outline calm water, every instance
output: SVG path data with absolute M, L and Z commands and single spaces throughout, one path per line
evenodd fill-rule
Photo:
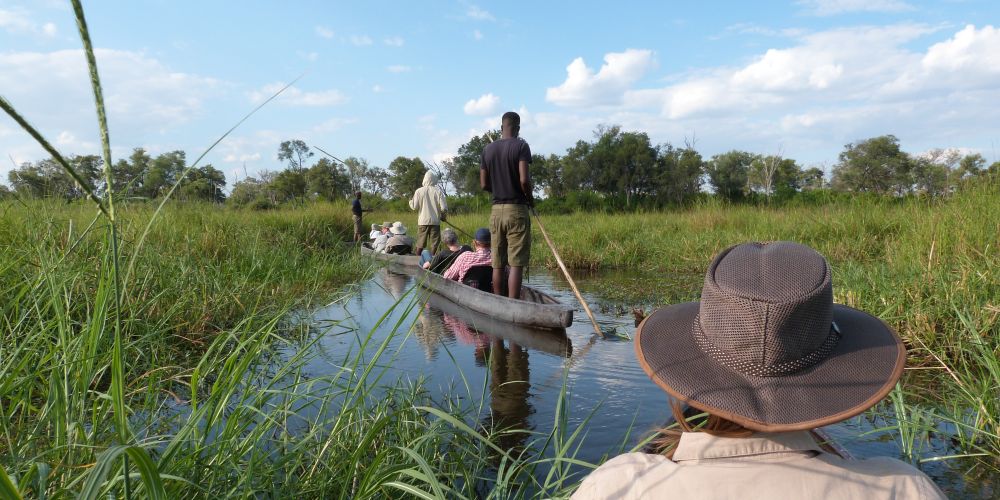
M 544 433 L 550 432 L 566 366 L 570 403 L 570 421 L 573 428 L 593 412 L 579 458 L 591 462 L 634 446 L 648 431 L 668 421 L 670 413 L 666 394 L 649 380 L 636 361 L 632 341 L 623 338 L 599 339 L 566 283 L 537 268 L 530 275 L 530 284 L 569 304 L 577 305 L 573 326 L 562 333 L 528 330 L 494 322 L 442 298 L 414 290 L 414 278 L 383 268 L 346 300 L 316 310 L 311 318 L 323 336 L 314 348 L 318 351 L 306 369 L 316 375 L 335 369 L 346 353 L 358 350 L 358 332 L 370 332 L 387 311 L 391 311 L 377 331 L 371 351 L 391 333 L 394 325 L 402 324 L 383 359 L 394 375 L 425 379 L 425 388 L 433 394 L 463 394 L 484 407 L 481 424 L 511 426 Z M 633 304 L 616 302 L 608 297 L 637 294 L 615 294 L 615 288 L 663 286 L 663 282 L 644 281 L 621 275 L 590 274 L 576 279 L 602 327 L 634 335 Z M 880 418 L 868 414 L 826 429 L 856 457 L 901 456 L 893 433 L 874 430 L 888 424 Z M 998 489 L 997 478 L 964 476 L 969 463 L 941 461 L 921 466 L 952 497 L 989 497 Z M 700 288 L 700 276 L 680 279 L 685 290 L 649 296 L 689 296 Z M 927 448 L 924 456 L 949 455 L 950 450 Z M 501 445 L 518 446 L 524 438 L 513 437 Z M 392 309 L 399 298 L 403 298 L 402 305 Z M 634 420 L 634 431 L 627 431 Z

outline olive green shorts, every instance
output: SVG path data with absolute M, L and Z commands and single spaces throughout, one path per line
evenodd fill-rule
M 357 236 L 363 233 L 362 226 L 362 217 L 358 215 L 353 215 L 352 213 L 354 225 L 354 231 Z
M 418 225 L 418 234 L 416 243 L 416 247 L 420 248 L 427 249 L 433 254 L 437 251 L 441 241 L 440 230 L 440 225 Z
M 528 267 L 530 259 L 531 235 L 531 225 L 528 206 L 520 204 L 496 204 L 491 207 L 490 224 L 492 255 L 492 268 L 501 269 L 508 265 L 512 267 Z

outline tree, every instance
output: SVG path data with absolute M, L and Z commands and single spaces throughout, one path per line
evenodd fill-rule
M 58 162 L 50 158 L 35 163 L 27 162 L 9 172 L 8 179 L 16 193 L 29 197 L 58 197 L 68 200 L 78 199 L 86 196 L 86 190 Z M 87 155 L 83 156 L 75 155 L 66 160 L 90 190 L 96 190 L 97 182 L 100 176 L 100 168 L 103 163 L 99 157 L 94 155 Z
M 151 158 L 144 148 L 135 148 L 127 160 L 123 159 L 115 163 L 112 167 L 112 175 L 115 185 L 114 187 L 115 193 L 127 197 L 141 195 L 143 186 L 142 185 L 143 178 L 149 167 Z
M 271 181 L 267 183 L 273 191 L 275 201 L 282 201 L 282 202 L 305 198 L 307 191 L 307 184 L 303 170 L 290 168 L 282 171 L 275 176 Z
M 743 198 L 748 184 L 748 177 L 749 167 L 756 158 L 754 154 L 742 151 L 733 150 L 726 153 L 715 155 L 706 165 L 705 169 L 710 183 L 716 194 L 726 200 L 735 201 Z
M 594 189 L 606 195 L 624 193 L 627 207 L 631 205 L 632 198 L 647 194 L 652 184 L 653 165 L 656 159 L 656 152 L 645 133 L 623 132 L 619 126 L 599 126 L 595 133 L 597 139 L 590 151 L 591 157 L 590 163 L 594 168 Z
M 486 132 L 479 136 L 474 136 L 459 148 L 457 156 L 453 158 L 451 164 L 445 166 L 449 179 L 459 194 L 474 195 L 481 192 L 479 172 L 483 150 L 490 143 L 501 138 L 501 130 L 495 129 Z
M 885 135 L 846 145 L 844 150 L 839 154 L 839 163 L 833 167 L 832 183 L 835 189 L 862 192 L 872 192 L 882 194 L 895 190 L 897 195 L 912 190 L 912 178 L 910 174 L 910 162 L 908 156 L 900 150 L 898 139 L 891 135 Z
M 389 195 L 391 189 L 390 176 L 389 172 L 382 168 L 378 167 L 371 167 L 368 171 L 363 184 L 364 191 L 384 197 Z
M 533 155 L 531 170 L 532 179 L 536 188 L 540 189 L 546 198 L 560 198 L 566 196 L 568 192 L 563 171 L 563 164 L 562 160 L 558 155 L 550 154 L 547 158 L 540 155 Z
M 752 191 L 764 193 L 769 198 L 776 193 L 786 196 L 799 190 L 802 170 L 793 159 L 783 158 L 779 155 L 757 156 L 751 164 L 748 174 L 748 180 L 749 186 Z
M 277 157 L 279 161 L 287 161 L 289 169 L 299 171 L 305 169 L 305 161 L 315 155 L 303 140 L 285 140 L 279 146 L 279 151 Z
M 349 191 L 360 191 L 368 174 L 370 168 L 368 160 L 363 158 L 359 158 L 351 156 L 344 160 L 343 167 L 350 186 Z
M 812 167 L 801 172 L 799 184 L 800 188 L 804 190 L 808 190 L 821 189 L 825 187 L 824 172 L 820 167 Z
M 225 175 L 211 165 L 205 165 L 205 166 L 191 170 L 180 180 L 179 195 L 181 199 L 190 200 L 208 201 L 217 203 L 221 203 L 226 199 L 223 190 L 226 184 Z
M 394 196 L 399 197 L 403 197 L 411 195 L 417 189 L 421 187 L 424 174 L 428 171 L 422 161 L 418 157 L 410 158 L 399 156 L 390 163 L 388 168 L 391 174 L 391 184 Z
M 567 191 L 574 191 L 590 189 L 594 189 L 594 174 L 596 169 L 592 162 L 593 158 L 591 154 L 592 148 L 592 144 L 579 139 L 575 145 L 567 149 L 566 153 L 561 160 L 561 170 L 563 174 L 563 183 Z
M 180 176 L 186 168 L 186 156 L 184 151 L 177 150 L 161 154 L 148 163 L 148 167 L 143 174 L 140 194 L 152 198 L 164 195 L 180 180 Z
M 655 181 L 657 198 L 662 202 L 674 204 L 680 204 L 690 200 L 700 191 L 704 169 L 704 162 L 700 154 L 690 146 L 679 150 L 668 144 L 664 144 L 657 147 L 656 174 Z
M 343 168 L 339 167 L 327 158 L 322 158 L 305 172 L 306 188 L 309 196 L 329 201 L 340 199 L 357 188 L 353 187 L 348 175 Z
M 952 188 L 956 189 L 969 180 L 977 178 L 983 174 L 986 163 L 986 159 L 979 153 L 965 155 L 959 163 L 958 167 L 953 170 L 951 174 L 949 183 Z

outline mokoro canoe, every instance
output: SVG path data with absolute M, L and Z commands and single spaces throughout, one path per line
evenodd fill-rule
M 415 255 L 405 255 L 387 254 L 375 251 L 369 248 L 362 246 L 360 249 L 362 255 L 367 255 L 375 259 L 394 264 L 409 267 L 419 267 L 420 257 Z
M 446 315 L 457 319 L 476 332 L 514 343 L 526 348 L 540 351 L 562 357 L 569 357 L 572 353 L 572 345 L 564 329 L 539 329 L 510 323 L 498 320 L 490 316 L 467 308 L 431 291 L 424 289 L 427 296 L 427 304 Z
M 416 282 L 422 287 L 450 300 L 464 307 L 487 316 L 497 321 L 533 328 L 556 329 L 563 329 L 572 325 L 573 315 L 573 308 L 560 302 L 549 295 L 526 285 L 522 286 L 522 292 L 520 300 L 485 292 L 456 281 L 447 279 L 440 275 L 423 269 L 418 266 L 414 267 L 407 266 L 404 270 L 414 274 Z

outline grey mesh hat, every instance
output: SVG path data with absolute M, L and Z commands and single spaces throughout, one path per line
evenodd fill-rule
M 715 257 L 706 274 L 701 301 L 672 305 L 653 312 L 638 328 L 634 345 L 640 363 L 651 379 L 672 396 L 693 406 L 753 430 L 775 432 L 809 429 L 844 420 L 865 411 L 887 395 L 903 371 L 906 350 L 897 334 L 877 317 L 833 302 L 830 266 L 814 249 L 792 242 L 744 243 L 724 250 Z

